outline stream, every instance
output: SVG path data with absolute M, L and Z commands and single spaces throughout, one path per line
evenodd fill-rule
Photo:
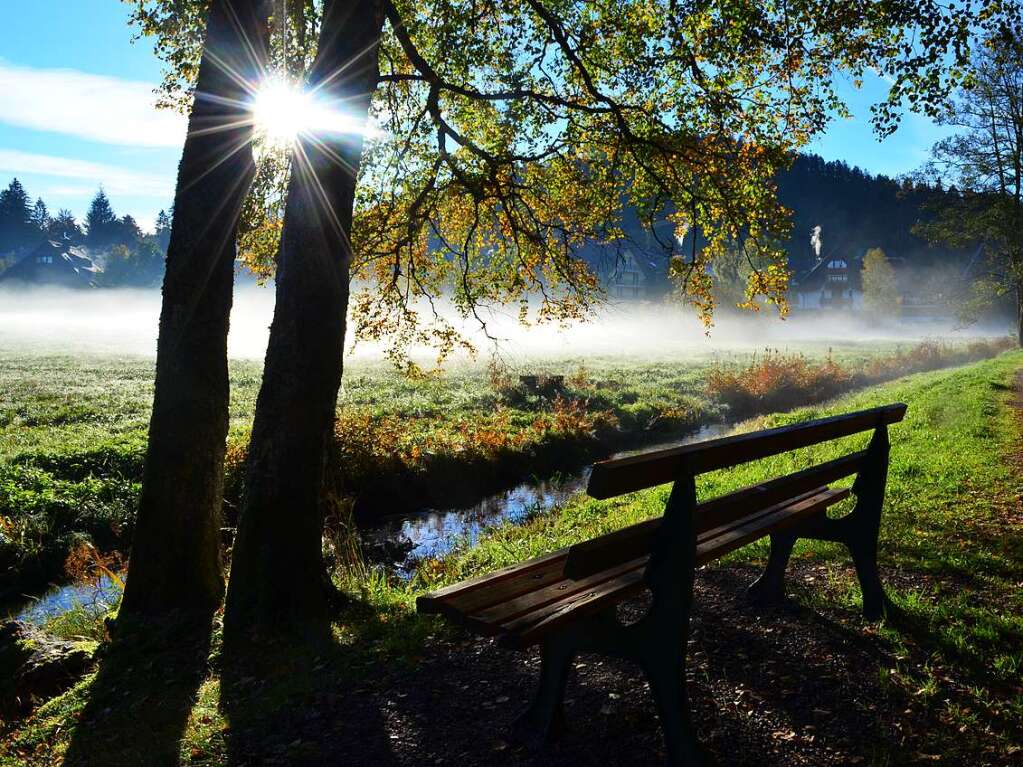
M 402 577 L 409 578 L 414 574 L 418 561 L 430 558 L 441 558 L 463 544 L 474 546 L 485 529 L 505 523 L 520 524 L 565 502 L 572 496 L 585 491 L 592 468 L 588 465 L 579 472 L 543 480 L 532 479 L 510 489 L 486 497 L 474 505 L 465 508 L 444 510 L 425 509 L 409 514 L 386 517 L 362 533 L 363 551 L 371 562 L 386 564 Z M 621 458 L 649 451 L 668 448 L 714 438 L 731 428 L 729 424 L 711 424 L 670 439 L 615 453 L 606 458 Z
M 61 586 L 56 586 L 39 596 L 11 611 L 4 617 L 8 620 L 15 620 L 37 626 L 41 626 L 50 620 L 77 607 L 82 607 L 87 611 L 94 614 L 101 614 L 106 612 L 119 602 L 121 590 L 108 576 L 104 575 L 94 581 L 73 583 Z M 5 614 L 0 610 L 0 617 Z
M 461 545 L 473 546 L 486 529 L 505 523 L 520 524 L 537 515 L 546 513 L 586 489 L 592 467 L 588 466 L 575 473 L 541 480 L 535 478 L 510 489 L 493 494 L 466 508 L 440 510 L 427 508 L 413 513 L 384 518 L 361 534 L 364 553 L 370 562 L 388 566 L 402 578 L 412 578 L 419 561 L 430 558 L 442 558 Z M 96 614 L 106 612 L 120 599 L 120 587 L 105 575 L 95 581 L 58 586 L 7 613 L 6 618 L 41 626 L 51 619 L 80 606 Z M 712 424 L 673 438 L 614 453 L 607 458 L 619 458 L 653 450 L 668 448 L 713 438 L 730 429 L 730 424 Z

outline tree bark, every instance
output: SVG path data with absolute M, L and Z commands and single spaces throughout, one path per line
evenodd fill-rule
M 167 255 L 157 350 L 156 379 L 140 505 L 120 616 L 151 616 L 175 610 L 211 614 L 223 597 L 223 572 L 220 553 L 220 526 L 229 398 L 227 342 L 239 213 L 255 170 L 251 144 L 253 129 L 246 105 L 250 97 L 245 84 L 255 85 L 266 64 L 269 4 L 266 0 L 213 0 L 207 20 L 206 37 L 189 124 L 178 174 L 173 221 Z
M 235 645 L 245 637 L 307 633 L 318 638 L 327 637 L 327 582 L 322 557 L 322 483 L 341 379 L 351 256 L 350 234 L 356 184 L 363 143 L 361 135 L 334 135 L 302 136 L 295 149 L 276 275 L 276 304 L 248 454 L 243 504 L 233 553 L 224 624 L 225 644 Z M 327 3 L 309 86 L 318 98 L 364 123 L 378 78 L 377 48 L 384 19 L 374 0 L 333 0 Z
M 1017 282 L 1016 290 L 1017 318 L 1017 342 L 1019 347 L 1023 348 L 1023 282 Z

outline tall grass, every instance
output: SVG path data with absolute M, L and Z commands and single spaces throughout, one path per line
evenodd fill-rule
M 801 354 L 787 354 L 769 350 L 744 365 L 720 365 L 712 367 L 706 374 L 706 389 L 708 396 L 726 405 L 733 417 L 740 418 L 822 402 L 852 389 L 884 382 L 904 375 L 958 365 L 992 357 L 1015 346 L 1011 338 L 986 340 L 957 345 L 925 340 L 909 349 L 873 358 L 857 366 L 842 365 L 829 356 L 822 361 L 812 360 Z

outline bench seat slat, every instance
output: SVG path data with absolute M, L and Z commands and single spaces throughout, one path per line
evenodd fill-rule
M 578 593 L 561 602 L 555 603 L 513 620 L 501 627 L 503 633 L 501 641 L 503 645 L 515 648 L 527 647 L 539 641 L 548 633 L 569 621 L 599 612 L 607 605 L 613 604 L 640 593 L 646 588 L 645 569 L 640 567 L 591 588 Z
M 502 635 L 502 644 L 519 648 L 528 646 L 540 640 L 548 632 L 570 620 L 599 611 L 607 604 L 617 602 L 642 591 L 645 586 L 645 567 L 648 557 L 643 557 L 607 572 L 606 577 L 595 576 L 586 580 L 584 587 L 567 592 L 566 596 L 554 601 L 540 600 L 541 604 L 530 612 L 511 610 L 501 623 L 481 622 L 479 616 L 469 616 L 468 622 L 485 633 Z M 769 531 L 780 530 L 823 510 L 848 496 L 850 491 L 845 488 L 834 490 L 823 488 L 819 492 L 796 501 L 777 505 L 732 525 L 708 531 L 697 540 L 697 564 L 704 564 L 763 536 Z M 490 615 L 497 616 L 501 613 L 496 610 Z
M 645 567 L 649 557 L 644 555 L 632 561 L 579 580 L 565 578 L 554 584 L 520 596 L 512 600 L 491 606 L 467 617 L 469 623 L 482 627 L 495 628 L 516 618 L 594 587 L 637 569 Z
M 846 488 L 834 490 L 828 490 L 787 506 L 747 521 L 728 529 L 698 545 L 696 560 L 697 565 L 703 565 L 764 536 L 766 531 L 775 532 L 780 531 L 848 497 L 850 490 Z
M 487 633 L 495 633 L 494 629 L 497 624 L 502 624 L 527 613 L 562 600 L 577 593 L 641 567 L 645 567 L 649 559 L 648 553 L 634 559 L 580 579 L 566 577 L 548 586 L 521 595 L 505 602 L 496 603 L 470 615 L 463 614 L 464 621 Z M 825 487 L 821 487 L 785 502 L 754 513 L 738 521 L 725 524 L 699 534 L 697 541 L 699 546 L 737 528 L 737 524 L 747 526 L 762 516 L 771 515 L 794 506 L 801 501 L 813 498 L 818 500 L 826 493 L 844 496 L 848 491 L 830 491 Z
M 417 611 L 424 613 L 435 613 L 457 618 L 560 581 L 564 578 L 564 566 L 568 552 L 567 548 L 490 573 L 499 577 L 483 577 L 460 582 L 417 598 Z

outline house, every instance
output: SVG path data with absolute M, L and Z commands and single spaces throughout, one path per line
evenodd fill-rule
M 845 250 L 837 249 L 824 256 L 818 256 L 813 268 L 792 281 L 793 307 L 802 310 L 836 311 L 841 310 L 861 310 L 863 303 L 863 295 L 861 275 L 861 260 L 852 256 Z
M 0 273 L 0 282 L 11 282 L 15 281 L 34 284 L 57 285 L 66 287 L 83 288 L 95 287 L 97 278 L 103 272 L 82 249 L 71 245 L 67 241 L 46 240 L 11 267 Z
M 647 271 L 632 251 L 626 250 L 610 272 L 606 276 L 606 285 L 609 297 L 613 299 L 632 300 L 641 300 L 647 297 L 648 290 L 647 281 L 648 283 Z
M 667 282 L 667 266 L 659 266 L 654 256 L 646 256 L 631 249 L 607 244 L 594 244 L 582 250 L 578 256 L 586 261 L 606 292 L 609 299 L 614 302 L 648 300 L 657 297 L 663 290 L 663 284 Z

